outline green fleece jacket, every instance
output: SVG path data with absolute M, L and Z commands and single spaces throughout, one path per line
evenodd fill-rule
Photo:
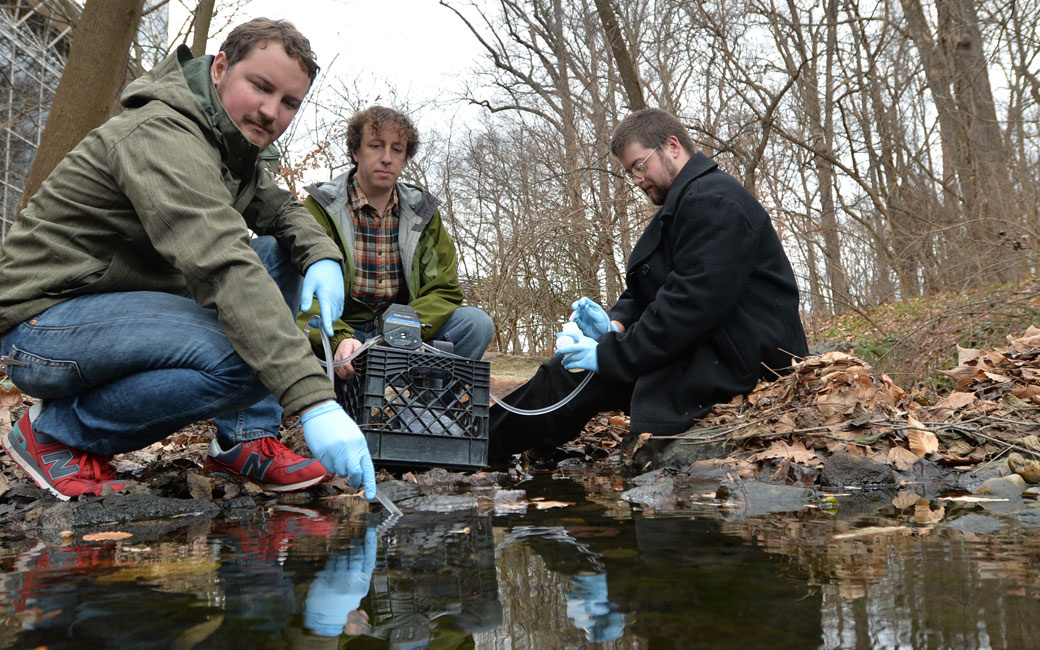
M 251 248 L 248 230 L 276 237 L 301 271 L 322 258 L 343 262 L 340 252 L 291 193 L 278 188 L 272 175 L 260 165 L 261 153 L 239 130 L 222 105 L 210 77 L 211 56 L 194 59 L 184 46 L 125 89 L 121 99 L 125 110 L 88 134 L 55 168 L 15 222 L 0 255 L 0 334 L 68 298 L 90 294 L 127 291 L 160 291 L 193 297 L 200 306 L 217 310 L 220 323 L 233 346 L 290 414 L 335 396 L 332 387 L 305 338 L 287 315 L 280 291 Z
M 462 305 L 465 296 L 457 281 L 457 254 L 454 244 L 442 223 L 439 210 L 440 200 L 420 187 L 398 182 L 396 186 L 400 208 L 398 243 L 408 291 L 409 303 L 416 311 L 423 326 L 422 335 L 425 341 L 431 339 L 455 310 Z M 349 207 L 349 191 L 352 170 L 328 182 L 306 187 L 310 196 L 303 202 L 317 221 L 337 243 L 345 258 L 344 276 L 347 298 L 342 318 L 334 324 L 335 335 L 330 339 L 333 352 L 343 340 L 353 336 L 353 325 L 368 322 L 379 316 L 366 304 L 350 295 L 355 270 L 354 249 L 354 226 Z M 312 344 L 320 350 L 320 330 L 314 327 L 310 332 Z M 303 328 L 311 316 L 318 312 L 313 308 L 310 314 L 301 314 L 299 324 Z

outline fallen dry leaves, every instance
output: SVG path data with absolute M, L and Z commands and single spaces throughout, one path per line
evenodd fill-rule
M 128 532 L 111 531 L 113 532 L 101 532 L 85 534 L 82 539 L 85 541 L 104 541 L 121 540 L 130 538 L 134 535 Z
M 989 350 L 958 348 L 958 365 L 944 373 L 956 382 L 955 389 L 933 406 L 916 402 L 886 374 L 876 374 L 868 363 L 850 354 L 834 351 L 801 359 L 793 364 L 789 373 L 773 381 L 760 383 L 751 393 L 717 406 L 691 429 L 678 437 L 690 444 L 726 443 L 739 459 L 741 476 L 757 474 L 805 482 L 805 471 L 820 468 L 831 454 L 841 452 L 857 454 L 885 462 L 899 471 L 908 472 L 922 459 L 949 466 L 975 465 L 1012 449 L 1033 458 L 1040 457 L 1040 440 L 1028 431 L 1040 429 L 1040 328 L 1031 327 L 1021 336 L 1007 336 L 1008 345 Z M 916 512 L 921 521 L 942 515 Z M 790 471 L 791 464 L 803 467 L 801 472 Z

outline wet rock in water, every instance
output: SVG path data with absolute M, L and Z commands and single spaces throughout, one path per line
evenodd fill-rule
M 705 483 L 709 482 L 716 483 L 725 480 L 727 475 L 730 470 L 718 464 L 713 460 L 701 460 L 691 463 L 685 470 L 686 478 L 684 482 L 695 483 Z
M 635 478 L 636 487 L 622 493 L 620 498 L 632 504 L 639 505 L 655 509 L 672 509 L 676 507 L 678 501 L 675 482 L 666 470 L 659 470 Z
M 975 495 L 983 495 L 1005 497 L 1018 497 L 1026 490 L 1026 482 L 1022 477 L 1016 474 L 1012 474 L 1007 476 L 991 478 L 982 483 L 974 492 Z
M 752 516 L 774 513 L 799 511 L 815 501 L 815 491 L 809 488 L 752 481 L 736 481 L 721 485 L 716 492 L 716 498 L 722 501 L 722 507 L 727 515 Z
M 948 527 L 962 532 L 966 532 L 978 534 L 987 534 L 992 533 L 1002 528 L 1005 524 L 996 518 L 977 514 L 968 514 L 953 521 Z
M 35 527 L 42 529 L 68 529 L 85 526 L 96 526 L 115 523 L 125 523 L 162 520 L 178 517 L 178 528 L 192 523 L 191 518 L 212 518 L 221 511 L 217 505 L 192 499 L 173 499 L 141 493 L 142 494 L 114 495 L 83 502 L 57 502 L 38 510 L 33 518 Z
M 256 505 L 255 499 L 250 496 L 245 495 L 226 500 L 222 503 L 222 507 L 224 510 L 245 509 L 255 509 Z
M 886 464 L 856 454 L 842 453 L 835 453 L 825 462 L 820 477 L 820 484 L 827 486 L 840 487 L 849 485 L 854 486 L 877 486 L 890 485 L 896 483 L 897 477 L 893 469 Z
M 916 461 L 907 471 L 900 471 L 895 473 L 898 481 L 908 483 L 933 483 L 941 480 L 946 476 L 947 472 L 933 462 L 923 458 Z
M 1040 528 L 1040 509 L 1029 509 L 1017 513 L 1015 516 L 1022 525 L 1031 528 Z
M 880 509 L 889 507 L 899 491 L 895 488 L 882 488 L 884 489 L 854 490 L 833 494 L 838 501 L 838 507 L 835 513 L 836 518 L 843 521 L 858 521 L 867 519 L 876 515 Z M 912 491 L 920 497 L 926 492 L 919 486 L 913 486 Z
M 1001 477 L 1008 472 L 1000 463 L 986 463 L 981 466 L 973 469 L 959 476 L 956 482 L 956 486 L 970 492 L 974 492 L 988 479 Z
M 669 468 L 662 468 L 639 475 L 632 480 L 633 485 L 640 486 L 650 486 L 664 481 L 668 481 L 674 485 L 673 477 L 676 475 L 676 470 Z
M 694 437 L 689 440 L 657 439 L 651 437 L 644 442 L 632 456 L 632 462 L 637 467 L 644 467 L 649 463 L 651 467 L 657 467 L 684 468 L 697 461 L 714 459 L 726 457 L 729 450 L 723 442 L 694 442 Z M 636 443 L 638 437 L 630 433 L 622 442 L 622 448 L 626 450 L 631 449 Z
M 480 505 L 477 495 L 467 494 L 460 495 L 454 494 L 436 494 L 434 495 L 423 495 L 401 500 L 395 504 L 407 513 L 409 510 L 431 512 L 451 512 L 460 510 L 475 509 Z
M 378 489 L 396 504 L 401 501 L 417 497 L 422 495 L 422 491 L 419 486 L 412 482 L 394 479 L 385 481 L 378 484 Z

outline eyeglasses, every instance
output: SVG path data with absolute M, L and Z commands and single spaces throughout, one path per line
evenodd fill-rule
M 645 163 L 655 151 L 661 147 L 657 146 L 641 161 L 634 164 L 630 170 L 627 169 L 625 173 L 629 180 L 633 182 L 637 179 L 641 179 L 645 177 L 647 170 Z

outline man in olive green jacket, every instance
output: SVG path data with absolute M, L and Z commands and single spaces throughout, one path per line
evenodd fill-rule
M 481 359 L 493 335 L 493 322 L 480 308 L 462 305 L 464 296 L 457 279 L 457 256 L 455 247 L 443 224 L 439 210 L 440 200 L 422 188 L 399 181 L 402 169 L 418 148 L 418 132 L 408 117 L 398 111 L 375 105 L 352 116 L 347 125 L 347 146 L 356 167 L 330 181 L 309 187 L 305 205 L 345 255 L 344 276 L 347 298 L 342 318 L 336 322 L 330 342 L 336 362 L 346 357 L 376 333 L 376 322 L 391 303 L 407 304 L 415 309 L 422 324 L 422 339 L 452 342 L 455 354 L 470 359 Z M 336 366 L 336 373 L 345 380 L 354 375 L 351 364 Z M 311 333 L 312 343 L 318 347 L 320 332 Z M 302 326 L 311 315 L 303 313 L 299 319 Z
M 261 165 L 263 153 L 292 121 L 318 70 L 307 40 L 289 22 L 257 19 L 234 28 L 217 55 L 194 58 L 185 46 L 127 87 L 122 99 L 125 110 L 87 135 L 51 173 L 17 219 L 0 254 L 0 352 L 9 378 L 26 393 L 40 399 L 1 441 L 9 456 L 41 486 L 62 499 L 123 488 L 108 462 L 111 455 L 144 447 L 195 421 L 215 417 L 231 448 L 211 448 L 211 459 L 220 469 L 249 475 L 271 489 L 295 489 L 321 481 L 329 470 L 364 485 L 367 498 L 375 497 L 374 472 L 362 432 L 335 401 L 334 390 L 294 321 L 300 304 L 309 308 L 316 294 L 327 331 L 343 309 L 342 256 L 304 208 Z M 272 431 L 250 430 L 251 412 L 260 408 L 263 420 L 280 408 L 301 415 L 306 443 L 321 463 L 291 454 Z

